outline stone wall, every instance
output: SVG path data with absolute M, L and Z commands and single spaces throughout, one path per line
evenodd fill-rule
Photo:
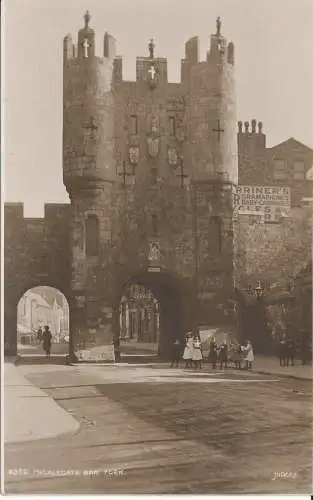
M 222 309 L 233 287 L 232 183 L 237 181 L 237 155 L 234 76 L 234 47 L 219 33 L 212 35 L 206 61 L 198 62 L 196 38 L 186 49 L 186 64 L 181 84 L 171 83 L 167 81 L 167 60 L 163 57 L 155 57 L 153 44 L 149 44 L 150 56 L 136 57 L 136 82 L 124 81 L 122 71 L 122 58 L 115 58 L 115 46 L 112 38 L 105 43 L 104 58 L 96 55 L 95 35 L 88 23 L 78 34 L 78 53 L 72 51 L 72 40 L 66 36 L 64 43 L 64 180 L 72 202 L 71 230 L 72 266 L 71 287 L 75 296 L 72 314 L 73 340 L 77 351 L 92 349 L 109 343 L 109 330 L 116 332 L 117 308 L 123 284 L 138 274 L 148 274 L 151 245 L 155 245 L 159 254 L 157 266 L 162 274 L 174 277 L 187 302 L 198 302 L 198 311 L 206 322 L 220 321 L 214 304 L 219 303 Z M 99 253 L 91 258 L 86 255 L 85 238 L 86 221 L 90 215 L 98 217 L 100 230 Z M 216 252 L 213 233 L 213 222 L 218 228 L 220 250 Z
M 312 248 L 312 207 L 293 208 L 289 217 L 278 224 L 260 223 L 258 217 L 240 215 L 235 223 L 235 273 L 237 286 L 241 289 L 246 289 L 249 285 L 254 286 L 259 279 L 267 291 L 274 288 L 279 292 L 287 290 L 292 280 L 311 258 Z
M 70 272 L 71 268 L 69 230 L 69 215 L 70 205 L 56 204 L 45 205 L 45 217 L 40 219 L 23 218 L 23 205 L 18 203 L 5 204 L 4 213 L 5 226 L 4 235 L 4 329 L 6 352 L 16 354 L 17 305 L 23 294 L 30 288 L 42 285 L 54 287 L 60 290 L 70 302 Z

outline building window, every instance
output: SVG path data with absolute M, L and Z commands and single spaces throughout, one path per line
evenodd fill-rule
M 152 227 L 152 231 L 153 235 L 157 235 L 158 233 L 158 219 L 156 214 L 152 214 L 151 219 Z
M 294 180 L 298 180 L 301 181 L 305 180 L 305 165 L 304 161 L 295 161 L 294 166 L 293 172 L 293 176 Z
M 138 120 L 136 115 L 131 115 L 130 118 L 130 131 L 132 135 L 137 135 L 138 133 Z
M 157 168 L 153 167 L 152 169 L 151 167 L 151 183 L 152 185 L 156 185 L 157 184 L 158 176 L 157 172 Z
M 175 136 L 176 130 L 175 118 L 171 116 L 172 117 L 169 117 L 170 133 L 171 136 Z
M 285 169 L 285 164 L 284 160 L 278 159 L 276 160 L 274 160 L 274 171 L 273 176 L 274 180 L 286 180 L 287 178 L 287 173 Z
M 222 225 L 221 218 L 217 216 L 212 216 L 210 221 L 209 242 L 209 246 L 212 254 L 219 255 L 222 253 Z
M 88 215 L 85 223 L 86 239 L 86 255 L 92 257 L 98 255 L 99 249 L 99 221 L 97 215 Z

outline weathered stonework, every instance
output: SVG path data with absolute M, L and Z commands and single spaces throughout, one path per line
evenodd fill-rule
M 85 26 L 78 34 L 78 46 L 74 46 L 70 35 L 64 39 L 63 169 L 65 185 L 71 200 L 63 230 L 67 238 L 67 248 L 63 250 L 69 266 L 62 277 L 70 303 L 71 317 L 71 348 L 78 358 L 86 358 L 86 352 L 98 351 L 97 357 L 112 357 L 112 339 L 118 334 L 117 313 L 123 285 L 136 280 L 148 285 L 161 303 L 161 354 L 167 356 L 172 339 L 198 324 L 198 319 L 211 324 L 231 321 L 221 311 L 230 310 L 233 291 L 232 185 L 237 182 L 237 154 L 233 48 L 219 32 L 211 37 L 211 45 L 205 62 L 198 61 L 198 39 L 191 39 L 186 45 L 186 56 L 182 63 L 182 80 L 180 84 L 167 82 L 167 60 L 154 56 L 154 45 L 149 45 L 150 56 L 136 58 L 136 82 L 123 81 L 121 57 L 116 57 L 114 39 L 105 33 L 102 57 L 97 57 L 95 49 L 95 34 L 86 19 Z M 99 247 L 96 255 L 86 255 L 86 222 L 89 216 L 96 216 L 99 224 Z M 154 242 L 161 256 L 156 266 L 149 261 L 149 248 Z M 15 275 L 28 286 L 27 269 Z M 37 222 L 44 234 L 49 220 Z M 28 230 L 33 231 L 26 221 L 20 220 Z M 59 241 L 58 227 L 52 237 Z M 56 278 L 48 284 L 56 287 Z M 35 248 L 42 248 L 41 241 Z M 16 300 L 10 308 L 16 308 Z
M 278 263 L 285 248 L 290 247 L 307 259 L 307 217 L 303 216 L 299 237 L 299 223 L 291 219 L 280 225 L 254 226 L 253 217 L 233 219 L 233 198 L 238 178 L 238 153 L 240 183 L 273 185 L 268 165 L 264 133 L 239 133 L 237 138 L 234 75 L 234 46 L 218 33 L 212 36 L 206 61 L 199 62 L 197 37 L 186 42 L 180 83 L 168 83 L 167 78 L 167 62 L 165 58 L 156 58 L 150 43 L 150 56 L 136 58 L 136 82 L 123 81 L 122 58 L 115 55 L 115 39 L 105 33 L 102 58 L 95 54 L 95 34 L 86 21 L 85 28 L 78 32 L 78 45 L 74 46 L 69 35 L 64 40 L 63 171 L 65 185 L 70 197 L 71 205 L 46 205 L 45 219 L 24 219 L 21 204 L 7 204 L 5 208 L 5 354 L 16 354 L 16 310 L 20 296 L 32 286 L 49 285 L 58 288 L 68 298 L 70 310 L 70 349 L 74 359 L 114 360 L 113 342 L 119 335 L 118 314 L 119 302 L 126 284 L 136 283 L 148 286 L 160 303 L 160 354 L 167 358 L 172 340 L 199 324 L 222 326 L 236 324 L 235 304 L 249 281 L 263 277 L 269 280 L 282 278 Z M 284 251 L 284 274 L 292 265 L 288 250 Z M 93 228 L 93 251 L 88 250 L 90 222 Z M 151 249 L 154 245 L 156 256 L 151 261 Z

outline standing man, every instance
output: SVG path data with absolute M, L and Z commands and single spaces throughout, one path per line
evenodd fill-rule
M 42 339 L 43 337 L 43 348 L 46 354 L 46 358 L 50 358 L 51 351 L 52 335 L 48 325 L 45 325 L 43 334 Z
M 279 352 L 280 366 L 284 366 L 286 365 L 287 351 L 287 347 L 285 337 L 285 335 L 283 335 L 279 342 Z
M 121 356 L 120 339 L 120 337 L 114 336 L 113 343 L 114 348 L 115 362 L 118 363 L 120 362 Z
M 293 367 L 295 363 L 296 351 L 296 344 L 294 339 L 290 337 L 288 337 L 287 342 L 287 366 L 289 366 L 289 360 L 291 364 Z
M 309 344 L 308 339 L 306 334 L 303 334 L 301 340 L 301 358 L 303 367 L 305 365 L 306 365 L 309 359 Z

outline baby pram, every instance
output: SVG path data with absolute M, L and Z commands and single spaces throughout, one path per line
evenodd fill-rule
M 245 354 L 240 344 L 232 344 L 229 348 L 229 357 L 228 355 L 229 363 L 233 364 L 235 368 L 241 368 L 242 365 L 244 361 L 245 355 Z

